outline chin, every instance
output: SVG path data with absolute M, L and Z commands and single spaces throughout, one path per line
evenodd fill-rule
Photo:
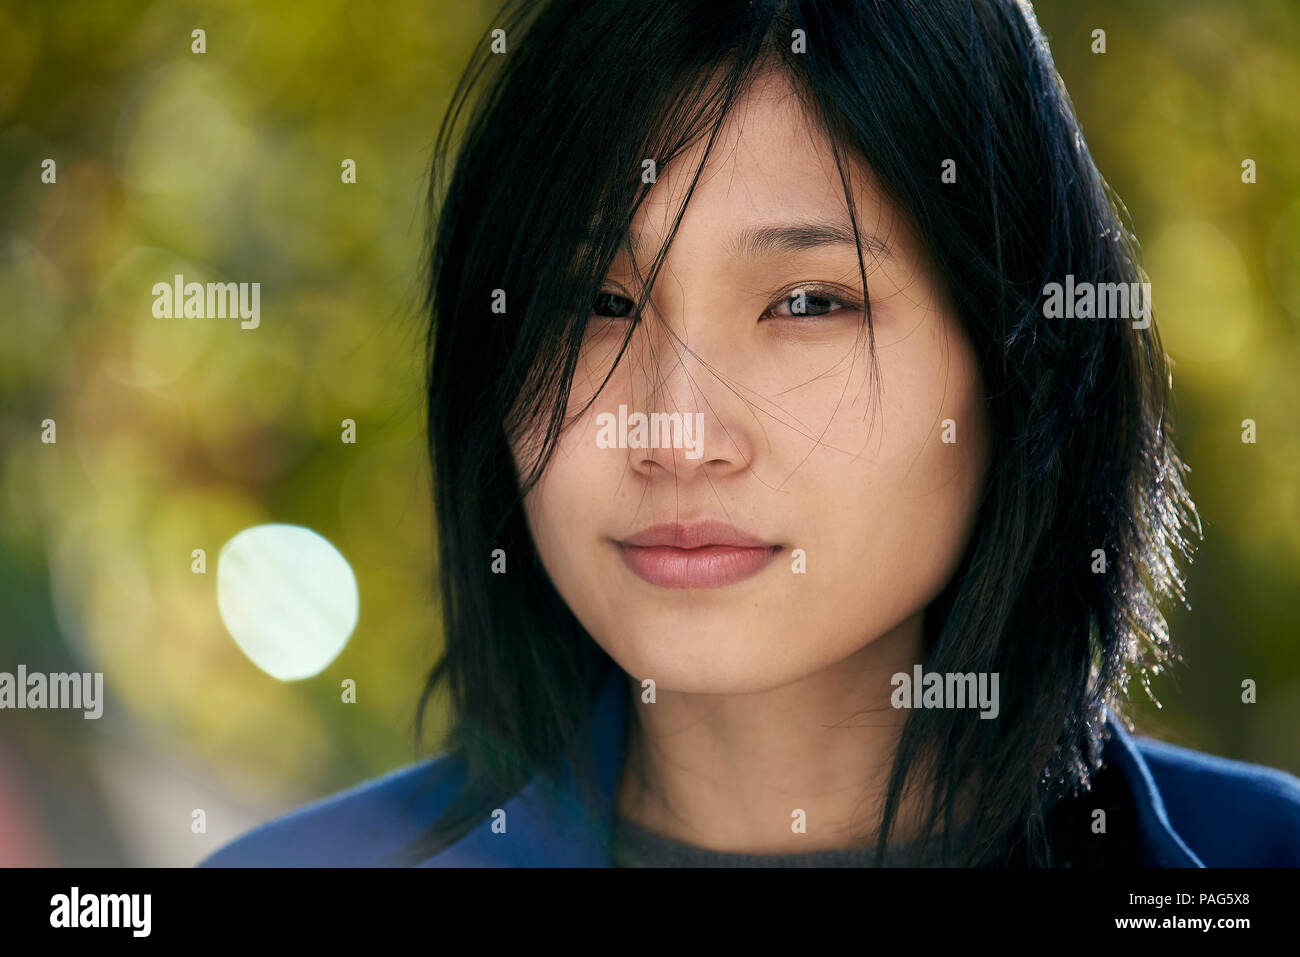
M 774 634 L 770 623 L 761 627 L 748 619 L 738 623 L 733 615 L 725 627 L 711 628 L 697 618 L 689 622 L 659 622 L 653 627 L 621 632 L 617 643 L 599 642 L 626 673 L 638 680 L 654 679 L 657 692 L 701 694 L 741 694 L 758 693 L 782 686 L 816 670 L 816 663 L 810 661 L 804 666 L 789 656 L 791 640 L 798 633 Z
M 671 693 L 705 695 L 735 695 L 756 694 L 775 689 L 793 681 L 797 676 L 749 668 L 738 670 L 733 662 L 716 661 L 713 667 L 701 669 L 684 668 L 681 661 L 664 662 L 664 667 L 649 673 L 635 675 L 638 679 L 651 678 L 655 680 L 657 694 Z

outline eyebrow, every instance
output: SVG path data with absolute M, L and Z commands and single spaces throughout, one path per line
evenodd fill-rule
M 852 248 L 860 244 L 862 248 L 883 257 L 890 255 L 889 247 L 875 235 L 859 233 L 856 239 L 850 224 L 811 222 L 806 223 L 782 224 L 748 228 L 733 236 L 728 248 L 731 253 L 742 258 L 757 258 L 783 252 L 797 252 L 829 245 L 847 245 Z
M 893 254 L 890 247 L 875 235 L 859 233 L 856 241 L 850 224 L 833 222 L 801 222 L 750 227 L 734 234 L 726 246 L 727 252 L 739 258 L 757 259 L 780 253 L 792 253 L 832 245 L 846 245 L 852 248 L 857 245 L 881 258 L 887 258 Z M 631 233 L 629 239 L 632 251 L 640 258 L 640 243 L 638 234 Z

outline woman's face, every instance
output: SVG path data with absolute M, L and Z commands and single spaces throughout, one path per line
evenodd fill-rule
M 949 581 L 969 535 L 983 479 L 988 444 L 978 372 L 970 346 L 916 235 L 875 188 L 867 168 L 855 164 L 852 178 L 872 308 L 878 376 L 874 376 L 862 312 L 863 289 L 841 180 L 826 135 L 810 123 L 781 75 L 767 74 L 731 113 L 700 179 L 632 339 L 608 382 L 638 292 L 633 253 L 642 275 L 670 229 L 704 145 L 662 170 L 633 224 L 637 250 L 621 250 L 596 303 L 570 399 L 571 422 L 540 482 L 526 499 L 527 517 L 538 552 L 557 590 L 593 638 L 632 676 L 681 693 L 748 693 L 779 687 L 834 665 L 911 622 Z M 514 445 L 518 466 L 537 438 L 523 435 Z

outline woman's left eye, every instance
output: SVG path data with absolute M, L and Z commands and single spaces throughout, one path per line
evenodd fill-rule
M 785 295 L 764 314 L 763 318 L 820 318 L 834 313 L 837 308 L 853 311 L 859 308 L 827 291 L 813 287 L 797 287 Z

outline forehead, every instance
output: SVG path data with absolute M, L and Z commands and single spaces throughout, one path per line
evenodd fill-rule
M 673 244 L 735 231 L 739 228 L 795 220 L 848 224 L 843 184 L 828 133 L 808 114 L 786 75 L 774 70 L 761 73 L 735 102 L 723 123 L 706 161 L 707 134 L 656 173 L 656 180 L 633 221 L 633 233 L 659 242 L 665 239 L 686 198 L 695 171 L 704 163 Z M 870 171 L 859 157 L 841 151 L 840 156 L 858 212 L 859 228 L 866 231 L 877 214 L 879 202 Z

